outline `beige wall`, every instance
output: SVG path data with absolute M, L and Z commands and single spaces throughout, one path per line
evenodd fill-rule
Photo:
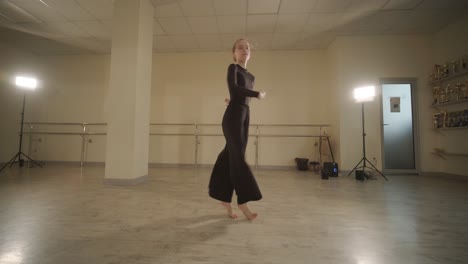
M 23 101 L 23 95 L 27 93 L 27 100 L 28 104 L 31 97 L 34 96 L 34 92 L 28 91 L 17 90 L 14 84 L 14 76 L 18 74 L 31 74 L 35 73 L 38 66 L 36 57 L 32 54 L 18 50 L 13 47 L 0 43 L 0 162 L 7 162 L 11 157 L 17 153 L 19 140 L 18 133 L 20 126 L 22 105 Z M 33 112 L 28 106 L 25 111 L 27 116 Z
M 434 35 L 431 40 L 432 42 L 434 55 L 432 64 L 443 64 L 449 61 L 455 60 L 463 56 L 468 56 L 468 36 L 467 32 L 468 24 L 468 15 L 463 18 L 455 22 Z M 445 130 L 440 133 L 433 131 L 431 132 L 435 139 L 431 144 L 432 147 L 442 148 L 449 152 L 462 153 L 468 153 L 468 129 L 460 130 Z M 447 160 L 437 159 L 439 171 L 452 174 L 468 175 L 468 158 L 460 156 L 447 156 Z M 448 106 L 445 109 L 449 111 L 457 110 L 468 109 L 468 104 Z M 468 80 L 468 76 L 464 76 L 463 80 Z M 429 85 L 428 89 L 432 89 Z
M 361 105 L 354 102 L 352 92 L 355 87 L 368 84 L 372 84 L 378 87 L 376 100 L 365 104 L 366 140 L 366 155 L 369 160 L 376 158 L 377 162 L 376 166 L 380 169 L 382 164 L 381 133 L 381 113 L 380 90 L 378 86 L 380 78 L 401 78 L 408 77 L 417 79 L 416 96 L 419 118 L 416 122 L 421 129 L 417 135 L 421 142 L 427 142 L 432 140 L 427 128 L 431 125 L 430 118 L 431 114 L 427 103 L 430 92 L 425 85 L 431 61 L 431 49 L 427 38 L 415 36 L 374 36 L 372 37 L 340 37 L 332 44 L 329 51 L 333 74 L 333 80 L 336 90 L 334 94 L 337 100 L 333 107 L 340 110 L 335 113 L 334 124 L 339 132 L 340 154 L 341 168 L 351 170 L 359 161 L 362 155 Z M 421 157 L 421 170 L 436 170 L 426 145 L 422 144 L 419 150 Z
M 251 123 L 264 124 L 328 124 L 330 115 L 328 78 L 324 51 L 292 51 L 288 52 L 255 52 L 248 67 L 251 72 L 256 75 L 256 89 L 263 89 L 267 91 L 267 99 L 263 101 L 253 99 L 251 103 Z M 226 82 L 226 70 L 231 61 L 230 53 L 208 53 L 153 54 L 153 86 L 151 94 L 151 123 L 209 123 L 220 124 L 225 107 L 224 98 L 228 97 Z M 109 56 L 53 56 L 41 58 L 44 87 L 37 92 L 30 102 L 35 109 L 34 114 L 27 117 L 28 120 L 44 122 L 106 122 L 105 103 L 106 92 L 109 81 Z M 293 138 L 261 138 L 259 146 L 259 165 L 294 165 L 294 157 L 306 157 L 314 160 L 318 159 L 318 149 L 314 144 L 317 139 Z M 195 147 L 193 137 L 151 136 L 150 163 L 193 163 Z M 80 161 L 81 138 L 77 136 L 42 135 L 34 138 L 40 138 L 41 142 L 33 141 L 34 158 L 43 160 Z M 213 164 L 224 143 L 223 137 L 201 137 L 199 147 L 198 162 L 202 164 Z M 105 136 L 91 136 L 92 143 L 86 143 L 86 161 L 104 161 Z M 319 134 L 318 129 L 286 129 L 262 129 L 263 133 Z M 193 129 L 178 127 L 162 129 L 152 126 L 152 132 L 194 132 Z M 253 136 L 249 141 L 248 160 L 251 165 L 255 162 L 255 149 Z M 209 127 L 200 129 L 201 133 L 221 134 L 221 127 Z M 41 126 L 40 131 L 64 130 L 62 128 Z M 65 130 L 69 132 L 81 132 L 79 125 Z M 91 126 L 89 132 L 102 132 L 103 128 Z
M 329 47 L 328 52 L 333 97 L 339 98 L 333 105 L 332 122 L 334 129 L 339 135 L 337 142 L 339 146 L 337 155 L 342 169 L 351 169 L 358 162 L 362 152 L 360 105 L 353 102 L 352 97 L 352 91 L 354 87 L 368 83 L 378 84 L 380 78 L 417 78 L 416 92 L 417 120 L 418 130 L 416 135 L 419 142 L 419 167 L 422 172 L 441 172 L 462 175 L 468 175 L 468 166 L 463 157 L 451 157 L 444 161 L 431 153 L 435 147 L 445 147 L 446 151 L 466 153 L 468 148 L 467 131 L 463 130 L 439 133 L 431 129 L 432 114 L 435 110 L 430 107 L 432 100 L 432 91 L 428 81 L 428 76 L 434 63 L 441 63 L 468 54 L 466 28 L 468 28 L 468 16 L 450 25 L 431 37 L 413 36 L 402 36 L 340 37 Z M 381 102 L 377 100 L 366 104 L 366 129 L 367 157 L 372 160 L 374 156 L 377 160 L 377 167 L 381 168 L 382 161 L 381 130 Z
M 326 75 L 327 70 L 324 64 L 324 51 L 292 51 L 290 52 L 254 52 L 247 68 L 256 76 L 255 88 L 268 91 L 265 101 L 251 100 L 251 124 L 317 124 L 329 123 L 329 86 Z M 230 53 L 194 53 L 190 54 L 155 54 L 152 99 L 152 122 L 163 123 L 211 123 L 220 124 L 226 107 L 223 100 L 229 96 L 226 84 L 226 70 L 231 61 Z M 259 164 L 264 165 L 294 165 L 294 157 L 306 157 L 317 160 L 317 148 L 312 145 L 317 140 L 298 138 L 281 139 L 261 138 L 259 146 Z M 190 138 L 179 139 L 167 137 L 152 136 L 152 162 L 173 162 L 192 163 L 195 149 L 194 140 Z M 224 139 L 220 137 L 202 137 L 198 162 L 204 164 L 212 164 L 220 150 L 224 147 Z M 249 140 L 248 161 L 253 165 L 255 156 L 253 138 Z M 303 133 L 301 129 L 263 130 L 266 133 L 280 132 L 285 133 Z M 202 133 L 222 133 L 220 127 L 200 129 Z M 304 133 L 318 134 L 318 130 L 309 130 Z M 177 146 L 176 151 L 172 150 L 174 145 Z M 182 131 L 191 132 L 187 129 Z

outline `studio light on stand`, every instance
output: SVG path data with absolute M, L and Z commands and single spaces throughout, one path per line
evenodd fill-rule
M 21 122 L 19 146 L 18 152 L 0 169 L 0 172 L 4 170 L 8 165 L 12 166 L 14 163 L 18 163 L 20 168 L 24 166 L 24 161 L 23 156 L 40 167 L 42 167 L 42 165 L 31 158 L 22 152 L 22 141 L 23 137 L 24 117 L 25 109 L 26 95 L 26 91 L 23 96 L 23 102 L 21 116 Z M 15 79 L 15 84 L 18 89 L 27 90 L 35 90 L 37 87 L 37 80 L 34 78 L 25 77 L 21 76 L 17 76 Z
M 367 86 L 354 89 L 354 98 L 356 102 L 361 103 L 362 121 L 362 139 L 363 153 L 363 157 L 348 175 L 349 177 L 356 170 L 356 179 L 364 180 L 365 179 L 369 179 L 374 178 L 365 172 L 366 168 L 375 171 L 379 174 L 386 180 L 389 180 L 366 158 L 365 135 L 366 137 L 365 128 L 364 103 L 366 102 L 373 101 L 375 96 L 375 86 Z M 369 163 L 371 167 L 367 166 Z

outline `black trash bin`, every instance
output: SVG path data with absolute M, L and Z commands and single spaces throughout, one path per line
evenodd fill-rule
M 297 169 L 303 171 L 308 170 L 308 163 L 309 159 L 303 158 L 295 158 L 296 163 L 297 165 Z

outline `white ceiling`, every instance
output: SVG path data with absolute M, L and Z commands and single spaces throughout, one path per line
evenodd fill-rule
M 260 50 L 303 49 L 324 49 L 339 35 L 425 34 L 432 34 L 460 17 L 468 14 L 468 0 L 152 0 L 154 11 L 153 50 L 159 52 L 217 51 L 230 49 L 234 40 L 240 37 L 247 37 L 254 49 Z M 109 53 L 111 45 L 113 0 L 0 0 L 0 41 L 40 54 L 66 54 Z

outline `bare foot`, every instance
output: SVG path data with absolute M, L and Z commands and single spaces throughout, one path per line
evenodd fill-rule
M 228 215 L 231 219 L 236 219 L 238 216 L 232 212 L 232 208 L 230 203 L 225 202 L 221 202 L 221 205 L 226 208 Z
M 243 213 L 247 219 L 251 221 L 255 219 L 258 215 L 257 213 L 251 212 L 247 205 L 247 203 L 243 203 L 245 204 L 238 205 L 238 207 Z

